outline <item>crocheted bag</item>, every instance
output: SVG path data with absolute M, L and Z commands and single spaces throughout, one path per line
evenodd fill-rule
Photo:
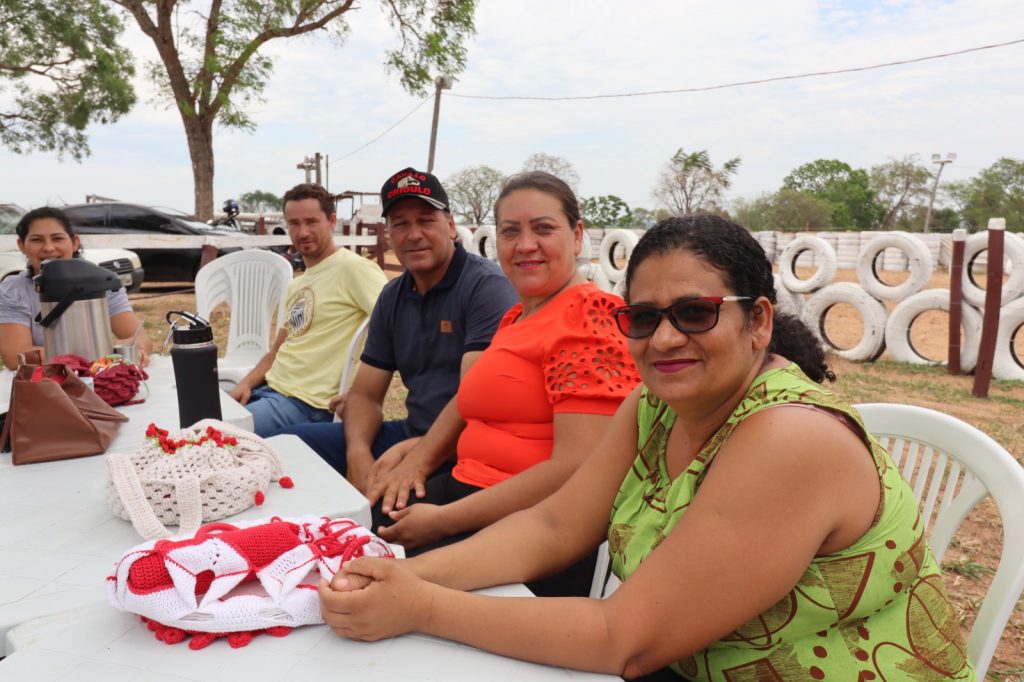
M 283 469 L 278 455 L 264 439 L 226 423 L 215 420 L 203 420 L 172 435 L 151 423 L 144 445 L 133 454 L 107 454 L 107 499 L 114 513 L 131 522 L 141 536 L 149 539 L 171 537 L 166 525 L 179 525 L 178 536 L 193 535 L 203 521 L 214 521 L 244 510 L 261 500 L 269 483 L 280 478 Z
M 317 590 L 319 579 L 330 580 L 344 561 L 361 556 L 394 557 L 388 545 L 351 519 L 308 516 L 288 519 L 275 518 L 229 524 L 217 523 L 204 525 L 192 539 L 152 540 L 129 549 L 114 565 L 113 574 L 107 577 L 107 597 L 116 608 L 141 615 L 158 639 L 173 645 L 191 634 L 190 649 L 201 649 L 219 637 L 226 637 L 232 647 L 244 646 L 259 632 L 283 637 L 295 626 L 322 623 Z

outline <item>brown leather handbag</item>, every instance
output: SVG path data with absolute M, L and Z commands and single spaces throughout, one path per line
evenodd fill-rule
M 14 377 L 7 417 L 0 435 L 0 448 L 10 442 L 13 465 L 67 459 L 104 453 L 122 424 L 129 418 L 109 406 L 67 366 L 62 364 L 23 364 L 19 366 Z

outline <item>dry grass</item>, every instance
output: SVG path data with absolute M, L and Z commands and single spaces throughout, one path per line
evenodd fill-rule
M 974 398 L 971 393 L 973 376 L 952 376 L 942 367 L 913 366 L 891 362 L 884 355 L 881 361 L 868 364 L 856 364 L 834 357 L 831 362 L 839 378 L 834 387 L 848 402 L 900 402 L 920 405 L 940 410 L 972 424 L 996 439 L 1020 461 L 1024 456 L 1024 382 L 993 381 L 988 399 Z M 970 515 L 961 527 L 943 562 L 947 588 L 966 635 L 970 627 L 996 567 L 1002 546 L 1002 530 L 997 509 L 988 499 Z M 1004 633 L 989 673 L 989 679 L 1024 681 L 1024 600 L 1019 602 Z M 151 296 L 145 289 L 142 294 L 132 296 L 134 308 L 146 320 L 146 329 L 159 349 L 167 330 L 164 314 L 169 310 L 194 310 L 194 296 L 190 294 Z M 944 361 L 947 323 L 944 315 L 923 317 L 915 326 L 915 347 L 930 349 L 929 357 Z M 855 312 L 833 309 L 828 321 L 830 328 L 856 342 L 859 320 Z M 402 416 L 406 388 L 396 379 L 389 390 L 384 411 L 391 417 Z M 223 352 L 230 312 L 225 308 L 214 311 L 213 321 L 216 339 Z M 930 284 L 934 287 L 947 288 L 949 276 L 939 272 Z M 856 281 L 855 273 L 841 271 L 836 279 Z

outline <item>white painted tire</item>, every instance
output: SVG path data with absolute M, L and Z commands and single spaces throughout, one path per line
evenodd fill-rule
M 472 249 L 473 239 L 473 233 L 469 228 L 462 226 L 456 226 L 456 231 L 459 242 L 468 250 Z
M 775 285 L 777 306 L 781 312 L 787 313 L 797 317 L 802 317 L 805 305 L 805 300 L 801 294 L 789 291 L 782 282 L 780 275 L 777 273 L 773 275 Z
M 603 291 L 611 293 L 614 290 L 615 284 L 611 282 L 605 274 L 602 268 L 598 266 L 594 271 L 593 284 Z
M 834 278 L 836 269 L 836 256 L 835 251 L 829 243 L 820 237 L 806 235 L 797 237 L 788 243 L 779 258 L 779 271 L 784 285 L 790 291 L 798 293 L 807 293 L 819 290 L 831 283 Z M 795 272 L 796 263 L 801 254 L 806 251 L 811 251 L 817 264 L 817 269 L 813 275 L 805 280 L 800 279 Z
M 1004 237 L 1004 256 L 1010 260 L 1010 266 L 1007 270 L 1008 280 L 1002 288 L 1002 304 L 1005 305 L 1021 296 L 1024 291 L 1024 246 L 1018 238 L 1008 233 Z M 988 232 L 980 232 L 969 236 L 966 241 L 964 252 L 964 268 L 962 280 L 963 299 L 976 307 L 983 308 L 985 301 L 985 290 L 973 281 L 970 275 L 971 262 L 980 254 L 988 250 Z
M 891 233 L 873 238 L 861 251 L 857 266 L 857 273 L 861 285 L 868 294 L 880 300 L 901 301 L 922 290 L 928 285 L 934 270 L 934 265 L 928 248 L 922 241 L 911 235 L 904 233 Z M 884 251 L 889 248 L 896 248 L 906 255 L 910 273 L 907 279 L 898 285 L 888 285 L 879 278 L 877 267 Z
M 910 341 L 910 328 L 917 317 L 926 312 L 933 310 L 949 311 L 949 289 L 929 289 L 912 295 L 897 305 L 890 313 L 885 332 L 886 345 L 894 360 L 915 364 L 941 364 L 918 353 Z M 962 317 L 961 324 L 964 331 L 964 341 L 961 347 L 960 362 L 962 371 L 967 374 L 974 369 L 978 359 L 982 322 L 982 317 L 980 311 L 966 304 L 961 305 Z
M 600 271 L 597 263 L 587 262 L 585 263 L 577 263 L 577 272 L 591 283 L 595 280 L 596 273 Z
M 473 234 L 471 248 L 472 252 L 493 261 L 497 261 L 496 246 L 495 240 L 496 236 L 494 226 L 480 226 Z
M 599 263 L 606 277 L 614 283 L 624 278 L 624 270 L 616 267 L 612 259 L 616 247 L 621 246 L 624 251 L 625 259 L 628 261 L 639 239 L 635 232 L 618 229 L 607 231 L 601 243 Z
M 580 252 L 576 257 L 577 265 L 586 264 L 590 264 L 591 262 L 592 243 L 591 238 L 587 230 L 583 230 L 582 235 L 582 242 Z
M 819 290 L 807 300 L 803 317 L 824 343 L 838 356 L 854 362 L 864 362 L 876 360 L 885 349 L 885 334 L 888 311 L 883 303 L 872 297 L 860 287 L 852 283 L 842 282 L 832 284 Z M 825 332 L 825 322 L 827 314 L 832 307 L 842 303 L 849 304 L 857 310 L 863 321 L 864 332 L 859 342 L 853 347 L 846 349 L 839 348 L 832 343 Z
M 1020 298 L 1009 303 L 1001 308 L 996 347 L 993 362 L 993 374 L 996 378 L 1006 380 L 1024 380 L 1024 356 L 1018 358 L 1014 351 L 1014 339 L 1024 334 L 1024 298 Z

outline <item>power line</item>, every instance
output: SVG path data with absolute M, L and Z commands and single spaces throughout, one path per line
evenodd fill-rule
M 493 100 L 521 100 L 544 101 L 585 100 L 621 98 L 710 91 L 773 82 L 873 70 L 939 59 L 1024 43 L 1024 38 L 1004 42 L 974 47 L 956 51 L 865 66 L 781 76 L 752 80 L 697 87 L 625 93 L 578 96 L 502 96 L 470 95 L 447 92 L 444 96 L 470 99 Z
M 413 111 L 397 120 L 386 130 L 369 141 L 356 147 L 349 153 L 339 159 L 335 159 L 335 164 L 339 161 L 343 161 L 357 152 L 360 152 L 396 128 L 403 121 L 407 119 L 417 112 L 424 104 L 431 100 L 427 97 L 413 108 Z

